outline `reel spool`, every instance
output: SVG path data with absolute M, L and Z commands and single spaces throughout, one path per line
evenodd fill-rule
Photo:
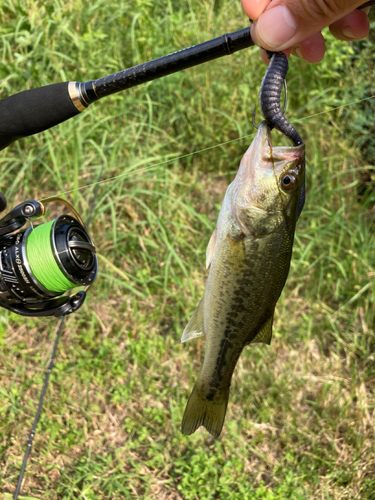
M 44 201 L 44 205 L 53 201 L 65 204 L 75 216 L 61 215 L 51 222 L 16 232 L 30 219 L 38 219 L 44 215 L 45 209 L 41 202 L 30 200 L 19 205 L 0 220 L 0 306 L 23 316 L 64 316 L 77 310 L 84 302 L 87 291 L 96 278 L 98 265 L 95 247 L 79 215 L 69 203 L 56 197 Z M 85 289 L 72 296 L 60 296 L 69 290 L 83 285 Z

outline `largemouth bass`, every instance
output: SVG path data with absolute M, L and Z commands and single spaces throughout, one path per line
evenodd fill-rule
M 206 350 L 202 369 L 188 401 L 182 423 L 182 433 L 188 435 L 194 433 L 197 428 L 203 425 L 214 438 L 218 437 L 222 429 L 226 412 L 232 375 L 243 348 L 250 343 L 259 342 L 270 344 L 272 335 L 272 326 L 275 306 L 284 286 L 289 270 L 299 203 L 304 176 L 304 145 L 289 147 L 272 147 L 270 129 L 265 121 L 260 124 L 254 140 L 242 159 L 237 175 L 227 190 L 214 232 L 207 247 L 206 266 L 210 268 L 204 295 L 183 333 L 181 343 L 206 334 Z

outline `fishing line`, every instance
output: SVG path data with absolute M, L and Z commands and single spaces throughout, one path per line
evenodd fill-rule
M 159 162 L 148 167 L 140 168 L 131 172 L 124 172 L 118 175 L 76 188 L 59 193 L 58 196 L 64 195 L 90 188 L 91 187 L 108 183 L 121 178 L 125 178 L 133 174 L 134 172 L 139 173 L 143 173 L 151 171 L 162 165 L 170 163 L 198 154 L 232 143 L 254 136 L 256 133 L 252 133 L 230 140 L 189 153 L 170 159 Z M 326 111 L 316 113 L 307 117 L 300 118 L 299 121 L 302 122 L 317 116 L 332 112 L 336 110 L 351 106 L 367 100 L 374 99 L 375 96 L 371 96 L 334 107 Z M 43 203 L 44 199 L 41 200 Z
M 317 113 L 314 114 L 307 117 L 301 118 L 300 121 L 305 121 L 310 119 L 316 116 L 328 113 L 332 111 L 334 111 L 338 109 L 350 106 L 354 104 L 358 104 L 362 102 L 367 100 L 374 99 L 375 97 L 375 96 L 370 96 L 357 101 L 353 101 L 344 105 L 342 105 L 332 108 L 329 110 Z
M 250 137 L 255 135 L 255 133 L 251 133 L 232 140 L 230 140 L 189 153 L 170 159 L 159 162 L 148 167 L 145 167 L 135 170 L 136 173 L 143 173 L 152 170 L 161 165 L 174 162 L 181 159 L 213 149 L 230 143 L 238 141 L 244 138 Z M 68 194 L 95 186 L 101 184 L 108 183 L 120 178 L 124 178 L 131 175 L 134 171 L 133 169 L 132 172 L 124 172 L 121 174 L 99 181 L 66 191 L 59 193 L 57 196 Z M 44 198 L 39 201 L 44 201 Z
M 54 256 L 53 249 L 50 242 L 51 240 L 52 227 L 55 221 L 51 222 L 37 226 L 30 233 L 26 245 L 26 254 L 31 270 L 36 278 L 40 281 L 45 288 L 51 291 L 58 292 L 64 292 L 77 285 L 69 280 L 62 272 L 58 265 Z
M 43 387 L 34 421 L 27 446 L 18 481 L 13 500 L 17 500 L 19 495 L 27 462 L 31 449 L 34 437 L 35 437 L 36 429 L 42 408 L 44 397 L 46 392 L 53 366 L 58 344 L 62 330 L 63 325 L 65 316 L 61 317 L 61 318 L 55 340 L 51 357 L 46 373 Z

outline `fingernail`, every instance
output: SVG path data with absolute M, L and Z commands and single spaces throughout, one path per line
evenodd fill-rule
M 302 53 L 300 47 L 295 47 L 294 50 L 295 54 L 300 58 L 303 59 Z
M 342 34 L 346 37 L 348 38 L 355 39 L 356 37 L 351 30 L 349 26 L 345 26 L 342 30 Z
M 288 47 L 288 41 L 296 34 L 297 26 L 293 17 L 288 8 L 282 5 L 277 6 L 264 12 L 259 18 L 258 22 L 256 23 L 257 41 L 259 41 L 260 45 L 265 46 L 269 49 L 273 49 L 282 50 Z

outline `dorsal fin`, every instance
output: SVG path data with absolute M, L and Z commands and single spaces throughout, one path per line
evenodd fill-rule
M 197 308 L 194 312 L 191 318 L 184 331 L 181 339 L 181 343 L 185 342 L 191 339 L 200 337 L 205 335 L 204 329 L 203 312 L 203 298 L 199 303 Z

